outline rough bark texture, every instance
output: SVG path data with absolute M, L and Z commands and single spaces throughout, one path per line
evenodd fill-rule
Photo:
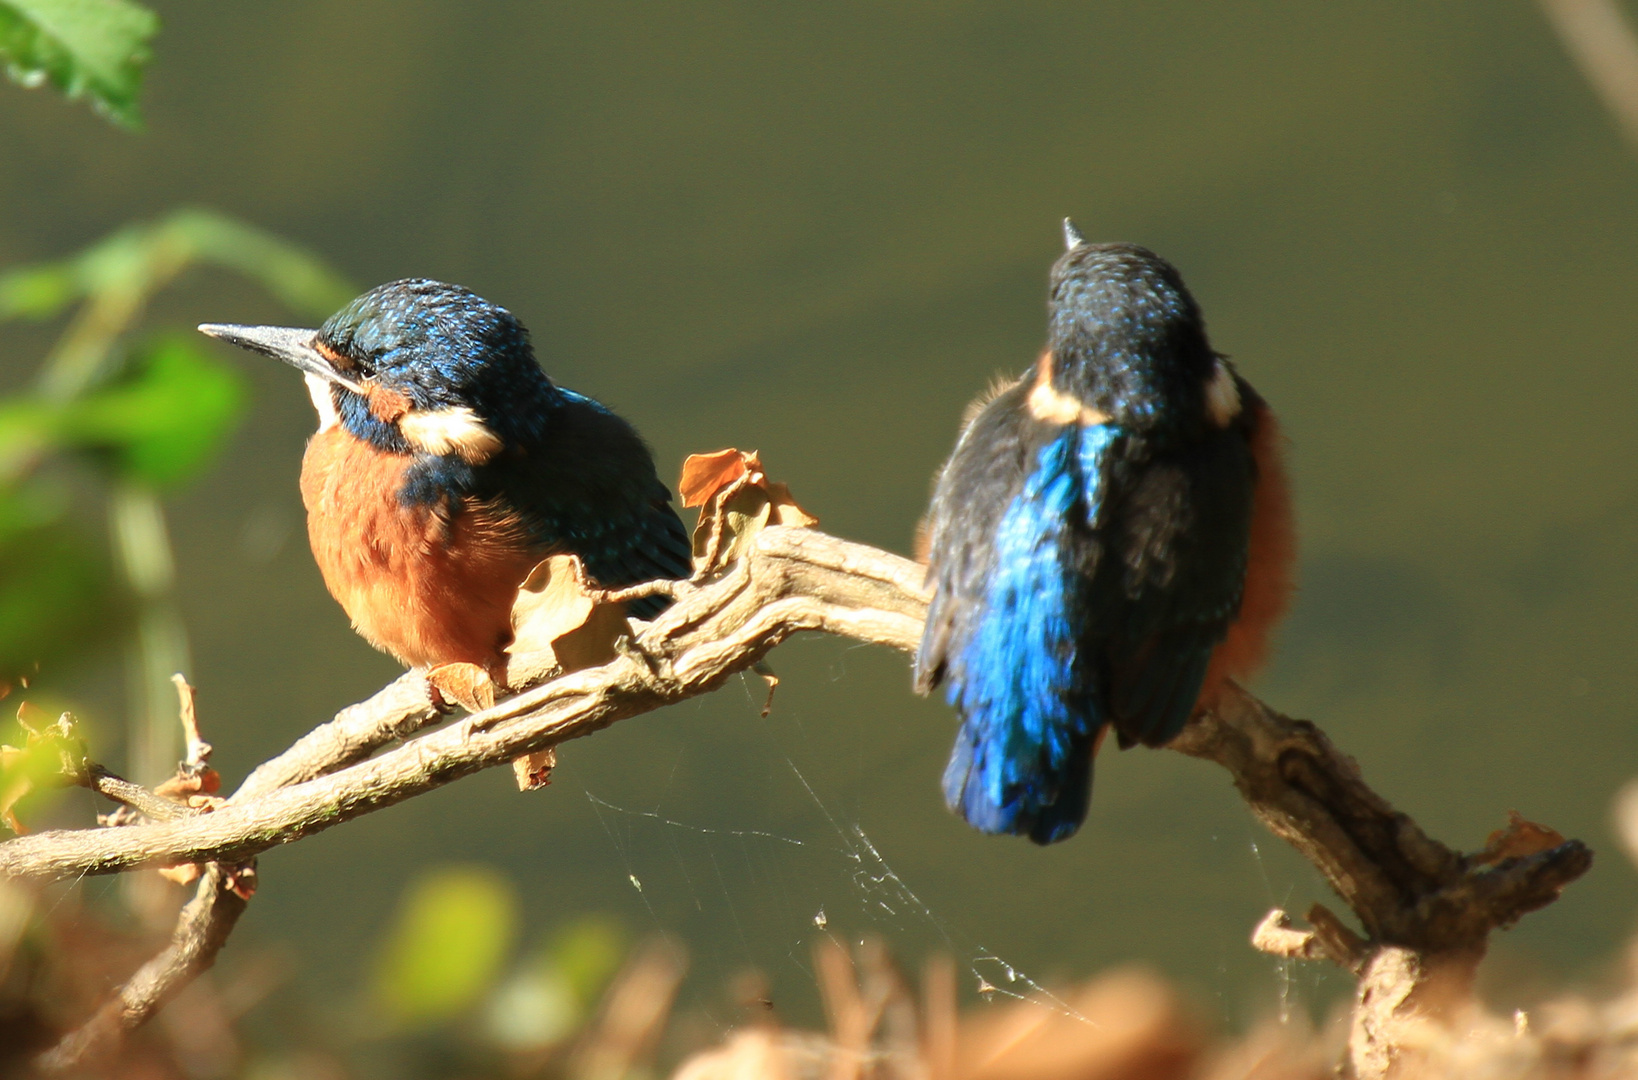
M 822 631 L 912 653 L 919 641 L 927 600 L 919 564 L 808 529 L 774 527 L 757 534 L 745 557 L 703 582 L 675 586 L 676 604 L 622 642 L 614 661 L 558 677 L 436 731 L 423 730 L 442 719 L 423 678 L 412 672 L 308 734 L 284 753 L 257 768 L 231 798 L 212 811 L 119 828 L 43 832 L 0 843 L 0 872 L 34 883 L 189 862 L 209 865 L 168 949 L 144 967 L 94 1019 L 40 1061 L 48 1071 L 62 1071 L 110 1052 L 120 1033 L 140 1023 L 213 960 L 245 904 L 222 866 L 243 866 L 258 853 L 616 722 L 715 689 L 798 631 Z M 1465 989 L 1490 931 L 1550 902 L 1590 865 L 1590 853 L 1577 841 L 1487 865 L 1439 844 L 1365 785 L 1356 765 L 1309 722 L 1287 719 L 1236 688 L 1213 713 L 1197 717 L 1172 748 L 1223 765 L 1257 817 L 1317 866 L 1362 924 L 1363 938 L 1322 907 L 1310 911 L 1311 930 L 1295 931 L 1281 912 L 1259 928 L 1258 946 L 1292 955 L 1330 957 L 1361 976 L 1351 1065 L 1359 1076 L 1382 1076 L 1394 1066 L 1403 1023 L 1436 1014 L 1451 988 Z
M 1357 765 L 1310 722 L 1286 718 L 1236 686 L 1212 712 L 1197 717 L 1170 748 L 1217 763 L 1227 769 L 1254 815 L 1316 866 L 1365 928 L 1363 940 L 1320 904 L 1309 912 L 1310 932 L 1292 931 L 1283 912 L 1271 912 L 1253 940 L 1264 951 L 1305 958 L 1323 956 L 1360 975 L 1350 1044 L 1353 1069 L 1359 1077 L 1385 1076 L 1394 1066 L 1408 1025 L 1441 1018 L 1451 1006 L 1466 999 L 1490 933 L 1555 900 L 1563 887 L 1590 869 L 1592 854 L 1582 842 L 1570 839 L 1530 854 L 1464 856 L 1433 839 L 1366 785 Z

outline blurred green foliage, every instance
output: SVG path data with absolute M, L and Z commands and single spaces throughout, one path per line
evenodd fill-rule
M 447 865 L 429 870 L 406 886 L 396 915 L 377 942 L 363 1001 L 379 1034 L 410 1035 L 462 1017 L 477 1022 L 464 1027 L 471 1045 L 512 1054 L 542 1054 L 570 1045 L 587 1027 L 629 951 L 630 937 L 618 921 L 603 915 L 586 915 L 562 925 L 527 950 L 515 947 L 521 903 L 515 884 L 490 868 L 476 865 Z
M 145 67 L 150 57 L 149 42 L 160 26 L 155 13 L 129 0 L 0 0 L 0 57 L 12 79 L 30 88 L 48 82 L 73 100 L 84 96 L 98 112 L 129 129 L 141 126 L 136 99 Z
M 66 259 L 13 269 L 0 275 L 0 319 L 56 317 L 75 301 L 86 300 L 106 304 L 129 297 L 143 299 L 190 265 L 206 265 L 232 270 L 253 280 L 291 310 L 310 318 L 324 318 L 351 299 L 356 289 L 312 253 L 259 229 L 209 209 L 186 207 L 157 220 L 129 225 Z
M 235 368 L 202 340 L 173 333 L 140 337 L 145 309 L 153 296 L 191 266 L 216 267 L 244 274 L 303 317 L 320 319 L 352 297 L 350 285 L 316 257 L 261 230 L 208 210 L 187 208 L 157 220 L 126 226 L 72 257 L 0 272 L 0 319 L 71 317 L 31 391 L 0 399 L 0 679 L 13 680 L 52 660 L 94 644 L 119 625 L 129 590 L 118 587 L 102 545 L 67 515 L 66 478 L 50 463 L 77 462 L 108 483 L 156 496 L 184 484 L 207 468 L 231 436 L 245 408 L 244 382 Z M 133 565 L 132 552 L 121 552 L 120 565 Z
M 392 927 L 380 944 L 368 995 L 375 1012 L 394 1028 L 412 1028 L 447 1020 L 470 1009 L 493 984 L 505 963 L 516 936 L 519 906 L 514 885 L 490 868 L 475 866 L 445 866 L 429 872 L 408 887 Z
M 137 348 L 124 375 L 81 397 L 62 402 L 34 394 L 0 401 L 0 476 L 16 476 L 44 454 L 74 450 L 95 451 L 123 477 L 161 488 L 171 488 L 193 477 L 212 460 L 234 428 L 245 402 L 243 376 L 185 338 L 168 334 Z
M 608 982 L 620 964 L 629 946 L 627 935 L 620 923 L 611 917 L 592 915 L 569 924 L 552 937 L 537 955 L 538 960 L 550 963 L 566 982 L 583 1008 L 588 1009 L 599 1001 Z
M 106 558 L 77 530 L 60 521 L 50 521 L 0 538 L 0 678 L 9 681 L 30 676 L 39 664 L 69 649 L 91 646 L 106 638 L 110 629 L 121 623 L 117 598 L 108 596 L 110 576 Z M 0 515 L 16 510 L 16 505 L 0 505 Z
M 561 1044 L 579 1031 L 595 1011 L 609 983 L 628 951 L 628 937 L 619 923 L 607 916 L 587 915 L 559 929 L 534 950 L 492 991 L 484 1011 L 482 1032 L 493 1045 L 511 1053 L 537 1052 Z

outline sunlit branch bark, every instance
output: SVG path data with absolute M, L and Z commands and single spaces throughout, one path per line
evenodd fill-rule
M 927 602 L 922 567 L 898 556 L 806 529 L 770 528 L 756 536 L 747 556 L 711 580 L 676 588 L 676 602 L 652 624 L 640 624 L 612 662 L 559 677 L 436 731 L 422 730 L 440 718 L 419 675 L 406 675 L 370 699 L 345 711 L 257 769 L 225 804 L 209 813 L 117 829 L 44 832 L 0 843 L 0 872 L 35 882 L 189 862 L 238 864 L 262 852 L 442 786 L 458 778 L 717 688 L 797 631 L 821 631 L 910 652 L 917 647 Z M 1590 853 L 1576 840 L 1525 856 L 1484 865 L 1431 839 L 1366 785 L 1356 765 L 1309 722 L 1287 719 L 1236 687 L 1213 713 L 1197 717 L 1172 748 L 1223 765 L 1258 818 L 1312 861 L 1360 921 L 1361 936 L 1320 906 L 1311 915 L 1312 931 L 1291 930 L 1282 913 L 1258 937 L 1296 955 L 1331 957 L 1362 976 L 1353 1063 L 1360 1075 L 1379 1075 L 1393 1062 L 1397 1025 L 1412 1008 L 1428 1008 L 1436 986 L 1465 986 L 1490 932 L 1549 902 L 1590 865 Z M 202 886 L 191 908 L 200 940 L 222 941 L 235 915 L 222 890 Z M 191 975 L 184 971 L 162 989 L 170 994 Z
M 1632 149 L 1638 152 L 1638 35 L 1615 0 L 1539 0 L 1548 21 L 1581 71 L 1617 123 Z

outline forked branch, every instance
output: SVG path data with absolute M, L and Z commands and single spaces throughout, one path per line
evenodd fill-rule
M 232 797 L 209 813 L 115 829 L 44 832 L 0 843 L 0 872 L 34 883 L 180 863 L 240 864 L 265 851 L 614 723 L 715 689 L 797 631 L 820 631 L 911 652 L 918 644 L 927 603 L 921 566 L 895 555 L 804 528 L 770 527 L 757 534 L 741 557 L 712 578 L 675 588 L 676 602 L 653 623 L 641 624 L 609 663 L 561 676 L 438 730 L 424 731 L 441 718 L 420 675 L 409 674 L 305 736 L 283 754 L 258 767 Z M 1225 767 L 1256 816 L 1311 860 L 1358 918 L 1363 936 L 1317 907 L 1312 931 L 1293 930 L 1282 916 L 1265 925 L 1261 940 L 1285 942 L 1297 955 L 1330 956 L 1361 975 L 1363 1021 L 1356 1021 L 1355 1071 L 1378 1076 L 1393 1064 L 1395 1023 L 1429 1003 L 1433 983 L 1464 985 L 1490 932 L 1545 904 L 1590 866 L 1590 853 L 1576 840 L 1525 854 L 1464 856 L 1431 839 L 1366 785 L 1356 765 L 1309 722 L 1289 720 L 1238 689 L 1213 713 L 1197 718 L 1172 747 Z M 237 914 L 229 895 L 205 880 L 183 919 L 197 930 L 189 940 L 220 945 Z M 148 964 L 174 973 L 166 994 L 197 970 L 161 962 Z M 121 992 L 123 1002 L 143 983 L 141 974 Z

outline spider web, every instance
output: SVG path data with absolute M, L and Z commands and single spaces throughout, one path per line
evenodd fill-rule
M 803 693 L 782 697 L 774 722 L 759 718 L 763 689 L 745 684 L 745 709 L 727 708 L 721 696 L 698 711 L 711 717 L 710 733 L 680 749 L 671 776 L 651 803 L 610 775 L 590 782 L 584 793 L 614 856 L 598 876 L 632 900 L 629 918 L 690 949 L 681 1002 L 724 1032 L 746 1021 L 746 1001 L 732 1001 L 727 989 L 747 969 L 760 974 L 779 1013 L 798 1026 L 819 1019 L 819 985 L 811 961 L 814 947 L 825 939 L 848 947 L 875 936 L 905 969 L 937 954 L 953 960 L 964 997 L 1025 1002 L 1097 1028 L 1103 1026 L 1054 992 L 1059 978 L 1084 979 L 1108 967 L 1064 971 L 1061 951 L 1031 952 L 1027 963 L 983 940 L 997 933 L 1034 945 L 1038 937 L 1013 925 L 993 925 L 993 897 L 971 913 L 928 899 L 950 883 L 914 844 L 917 832 L 870 821 L 868 813 L 891 812 L 898 800 L 879 791 L 880 769 L 855 775 L 835 770 L 839 729 L 869 727 L 832 711 L 852 707 L 846 696 L 831 697 L 797 679 Z M 1340 985 L 1318 965 L 1297 965 L 1251 952 L 1245 937 L 1256 916 L 1192 927 L 1196 946 L 1173 965 L 1216 1002 L 1226 1028 L 1242 1027 L 1270 1005 L 1281 1022 L 1310 1015 L 1336 997 Z M 1227 855 L 1197 857 L 1224 887 L 1218 908 L 1250 898 L 1253 909 L 1290 905 L 1294 888 L 1308 893 L 1319 882 L 1293 876 L 1288 859 L 1268 861 L 1259 826 L 1239 809 L 1199 839 Z M 856 649 L 843 648 L 808 664 L 808 682 L 868 686 L 873 673 L 848 671 Z M 704 775 L 731 778 L 703 796 L 697 784 L 674 788 L 671 782 L 705 760 Z M 1155 918 L 1200 918 L 1199 906 L 1184 901 Z M 1053 966 L 1051 985 L 1031 970 L 1044 956 Z M 823 714 L 825 735 L 810 738 L 806 724 Z M 891 753 L 926 753 L 901 739 Z M 1116 944 L 1104 965 L 1124 961 Z
M 814 836 L 798 837 L 756 828 L 711 827 L 667 816 L 659 810 L 620 806 L 587 789 L 584 793 L 617 853 L 630 888 L 636 893 L 655 929 L 671 938 L 700 939 L 690 928 L 727 918 L 739 955 L 697 958 L 688 993 L 697 1007 L 724 1029 L 733 1023 L 713 1001 L 712 977 L 719 981 L 735 967 L 772 968 L 776 983 L 794 974 L 810 988 L 815 982 L 807 957 L 821 936 L 845 944 L 869 933 L 883 937 L 901 958 L 917 946 L 949 955 L 967 975 L 969 987 L 985 999 L 1006 998 L 1033 1003 L 1093 1026 L 1098 1026 L 1013 963 L 973 939 L 932 910 L 857 821 L 840 815 L 790 757 L 782 755 L 788 778 L 816 807 L 825 828 Z

